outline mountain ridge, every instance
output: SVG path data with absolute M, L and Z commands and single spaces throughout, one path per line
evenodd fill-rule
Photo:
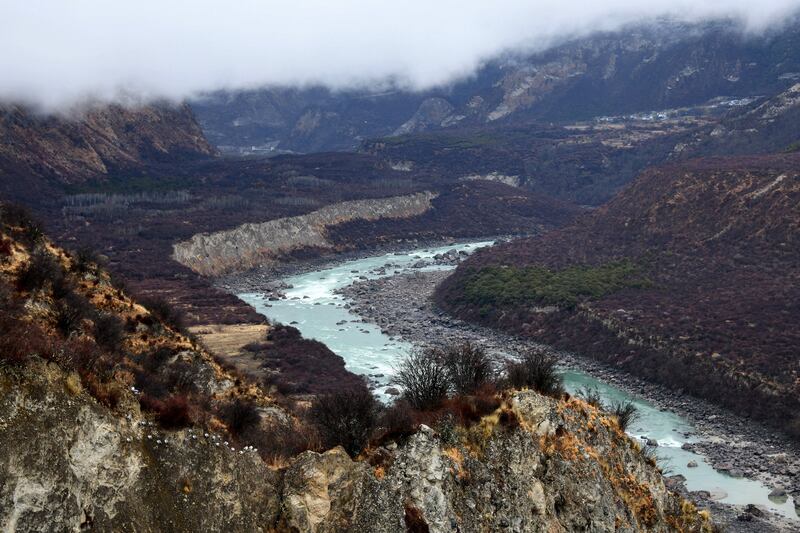
M 211 141 L 229 151 L 267 153 L 284 150 L 293 151 L 352 150 L 365 140 L 397 134 L 520 121 L 569 122 L 622 113 L 633 113 L 701 104 L 715 97 L 739 98 L 780 92 L 800 78 L 799 36 L 797 20 L 792 20 L 759 36 L 749 35 L 732 20 L 687 25 L 664 20 L 649 25 L 628 27 L 617 32 L 606 32 L 556 45 L 540 53 L 502 58 L 485 65 L 472 77 L 443 88 L 416 93 L 399 90 L 374 95 L 366 91 L 329 91 L 320 87 L 301 90 L 279 88 L 231 93 L 215 93 L 191 103 Z

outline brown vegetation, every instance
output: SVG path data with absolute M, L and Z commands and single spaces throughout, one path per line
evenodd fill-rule
M 571 226 L 539 238 L 525 239 L 477 253 L 438 289 L 437 303 L 463 317 L 527 335 L 560 348 L 583 353 L 620 366 L 645 377 L 687 391 L 800 435 L 800 420 L 795 419 L 800 402 L 795 348 L 800 342 L 795 322 L 800 313 L 800 254 L 800 188 L 800 158 L 795 154 L 774 156 L 700 160 L 646 172 L 614 200 Z M 489 302 L 481 307 L 464 299 L 464 286 L 485 267 L 539 267 L 557 270 L 575 266 L 599 267 L 622 259 L 639 264 L 650 283 L 579 298 L 576 308 L 542 309 L 533 302 Z

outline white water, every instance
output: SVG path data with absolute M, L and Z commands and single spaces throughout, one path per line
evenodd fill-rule
M 405 270 L 418 261 L 452 249 L 470 251 L 492 242 L 477 242 L 466 244 L 419 250 L 398 254 L 386 254 L 347 262 L 339 265 L 283 279 L 294 288 L 285 291 L 286 299 L 270 302 L 260 293 L 243 293 L 240 297 L 274 322 L 291 324 L 301 331 L 304 337 L 319 340 L 345 359 L 348 370 L 357 374 L 367 375 L 379 383 L 378 393 L 384 396 L 394 367 L 412 348 L 411 344 L 385 335 L 373 324 L 363 322 L 346 308 L 347 300 L 333 291 L 353 283 L 361 276 L 371 279 L 383 277 L 374 271 L 388 264 L 386 276 Z M 685 476 L 688 490 L 707 490 L 720 501 L 736 504 L 754 504 L 765 507 L 792 518 L 798 518 L 792 498 L 772 499 L 768 497 L 770 489 L 756 481 L 728 476 L 714 470 L 701 455 L 681 449 L 682 444 L 693 441 L 694 428 L 684 419 L 673 413 L 660 410 L 648 402 L 576 370 L 564 370 L 564 385 L 570 394 L 587 387 L 596 389 L 606 401 L 632 400 L 636 405 L 640 415 L 629 430 L 632 436 L 654 439 L 660 444 L 657 449 L 660 465 L 673 473 Z M 687 463 L 692 460 L 698 463 L 697 468 L 688 468 Z M 427 266 L 423 270 L 439 269 L 448 267 Z

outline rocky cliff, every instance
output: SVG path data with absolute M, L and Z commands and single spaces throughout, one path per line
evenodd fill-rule
M 305 247 L 321 249 L 333 248 L 333 244 L 326 237 L 326 227 L 354 220 L 373 220 L 409 217 L 422 214 L 431 208 L 431 200 L 436 196 L 428 191 L 411 195 L 376 199 L 347 201 L 329 205 L 305 215 L 278 219 L 258 224 L 244 224 L 235 229 L 208 234 L 199 234 L 186 241 L 175 244 L 173 258 L 196 272 L 206 275 L 217 275 L 250 269 L 268 262 L 280 256 Z
M 424 426 L 405 441 L 371 449 L 368 458 L 352 460 L 340 447 L 323 453 L 304 452 L 282 468 L 268 467 L 254 451 L 231 449 L 218 434 L 199 429 L 167 432 L 154 426 L 138 409 L 125 406 L 113 411 L 101 406 L 52 364 L 36 363 L 21 371 L 1 370 L 0 420 L 4 429 L 0 435 L 0 523 L 5 531 L 165 531 L 290 531 L 327 532 L 359 530 L 373 532 L 418 531 L 712 531 L 707 517 L 664 487 L 661 475 L 649 458 L 608 419 L 591 406 L 575 400 L 558 402 L 531 392 L 514 393 L 499 411 L 471 429 L 456 429 L 453 435 L 438 434 Z

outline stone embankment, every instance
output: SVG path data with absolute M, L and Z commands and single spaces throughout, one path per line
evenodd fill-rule
M 173 259 L 202 275 L 217 276 L 246 270 L 272 262 L 277 258 L 302 248 L 331 249 L 335 246 L 327 239 L 326 230 L 329 226 L 359 219 L 372 220 L 387 218 L 406 218 L 420 215 L 432 208 L 431 202 L 436 194 L 429 192 L 422 192 L 410 195 L 375 199 L 347 201 L 329 205 L 305 215 L 277 219 L 255 224 L 249 223 L 230 230 L 194 235 L 191 239 L 175 244 L 173 248 Z

